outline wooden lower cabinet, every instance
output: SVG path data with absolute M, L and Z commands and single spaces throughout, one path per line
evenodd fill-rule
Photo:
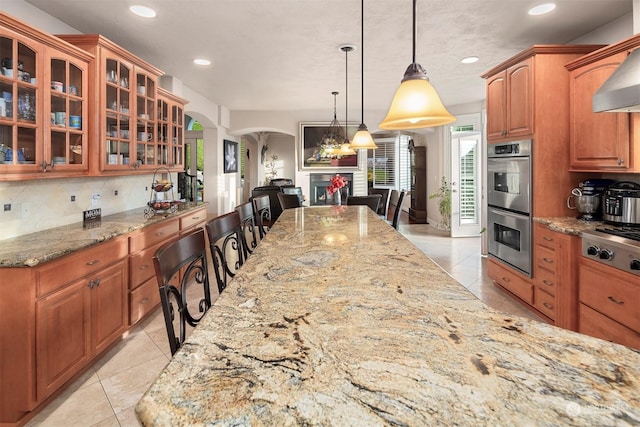
M 127 267 L 125 261 L 121 261 L 109 267 L 70 284 L 58 291 L 36 301 L 36 366 L 37 378 L 36 397 L 38 401 L 45 398 L 71 378 L 94 356 L 101 353 L 110 345 L 118 340 L 127 327 L 126 300 Z
M 152 262 L 155 249 L 169 239 L 203 224 L 207 220 L 205 207 L 166 219 L 133 232 L 32 267 L 0 268 L 0 425 L 21 425 L 50 400 L 67 384 L 79 376 L 85 369 L 119 340 L 127 330 L 159 305 L 159 293 Z M 137 268 L 135 273 L 131 271 L 131 265 Z
M 580 256 L 579 266 L 580 282 L 579 296 L 580 310 L 579 332 L 632 347 L 640 348 L 640 284 L 636 276 L 585 258 Z
M 527 277 L 511 269 L 504 265 L 499 261 L 489 257 L 488 264 L 488 273 L 495 283 L 516 296 L 524 302 L 530 305 L 533 305 L 533 286 Z

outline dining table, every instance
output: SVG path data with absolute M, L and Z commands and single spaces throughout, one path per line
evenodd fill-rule
M 490 308 L 366 206 L 314 206 L 285 210 L 182 346 L 136 404 L 137 419 L 145 426 L 594 426 L 640 425 L 640 351 Z

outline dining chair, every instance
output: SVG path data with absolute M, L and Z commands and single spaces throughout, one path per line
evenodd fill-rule
M 382 195 L 378 194 L 372 194 L 374 195 L 360 196 L 349 196 L 346 201 L 346 205 L 364 205 L 368 206 L 372 209 L 374 213 L 377 213 L 380 202 Z
M 376 194 L 380 194 L 382 197 L 379 204 L 377 212 L 381 217 L 386 217 L 389 199 L 391 189 L 387 188 L 380 188 L 370 187 L 368 190 L 368 194 L 371 195 Z
M 229 282 L 236 274 L 244 262 L 244 254 L 241 223 L 237 210 L 229 213 L 221 215 L 207 222 L 205 227 L 209 241 L 209 245 L 219 294 L 226 288 Z
M 239 213 L 242 231 L 243 249 L 245 261 L 251 253 L 252 254 L 256 247 L 258 242 L 257 229 L 254 214 L 252 202 L 246 202 L 236 206 L 235 210 Z
M 278 198 L 283 211 L 286 209 L 297 208 L 302 206 L 299 198 L 297 194 L 292 194 L 278 193 Z
M 304 201 L 304 198 L 301 187 L 287 186 L 282 186 L 281 188 L 283 193 L 286 194 L 296 194 L 300 200 L 301 207 Z
M 200 228 L 193 232 L 180 236 L 173 240 L 166 243 L 157 249 L 153 258 L 154 267 L 159 286 L 160 298 L 171 352 L 172 356 L 177 352 L 186 338 L 187 326 L 195 327 L 211 306 L 212 302 L 211 298 L 207 259 L 207 247 L 204 228 Z
M 254 220 L 258 229 L 260 239 L 263 239 L 269 229 L 271 222 L 271 215 L 270 202 L 269 195 L 264 194 L 252 198 L 253 209 L 254 213 Z
M 391 210 L 393 212 L 390 223 L 394 229 L 398 229 L 399 220 L 402 209 L 402 204 L 406 194 L 406 191 L 402 190 L 397 195 L 397 199 L 394 200 L 393 194 L 391 197 L 389 208 L 389 215 L 391 215 Z

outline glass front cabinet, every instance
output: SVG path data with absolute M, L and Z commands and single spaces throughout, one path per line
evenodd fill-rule
M 0 13 L 0 178 L 6 180 L 27 178 L 29 174 L 39 177 L 45 172 L 55 175 L 71 175 L 76 172 L 84 173 L 88 170 L 87 133 L 83 125 L 87 119 L 87 105 L 86 90 L 89 64 L 92 59 L 91 55 L 52 36 L 42 33 Z
M 161 88 L 158 89 L 157 113 L 157 137 L 156 152 L 160 154 L 159 161 L 159 165 L 167 167 L 172 170 L 180 171 L 184 171 L 184 106 L 187 101 Z

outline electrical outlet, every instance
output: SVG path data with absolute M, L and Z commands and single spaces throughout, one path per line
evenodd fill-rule
M 6 212 L 11 211 L 11 204 L 9 203 L 5 204 L 4 205 L 4 211 Z
M 148 187 L 146 185 L 145 188 L 145 192 L 148 191 Z
M 71 199 L 70 197 L 71 202 L 75 202 L 76 201 L 76 197 L 75 195 L 71 195 Z
M 114 192 L 114 196 L 118 196 L 118 190 L 115 190 Z

